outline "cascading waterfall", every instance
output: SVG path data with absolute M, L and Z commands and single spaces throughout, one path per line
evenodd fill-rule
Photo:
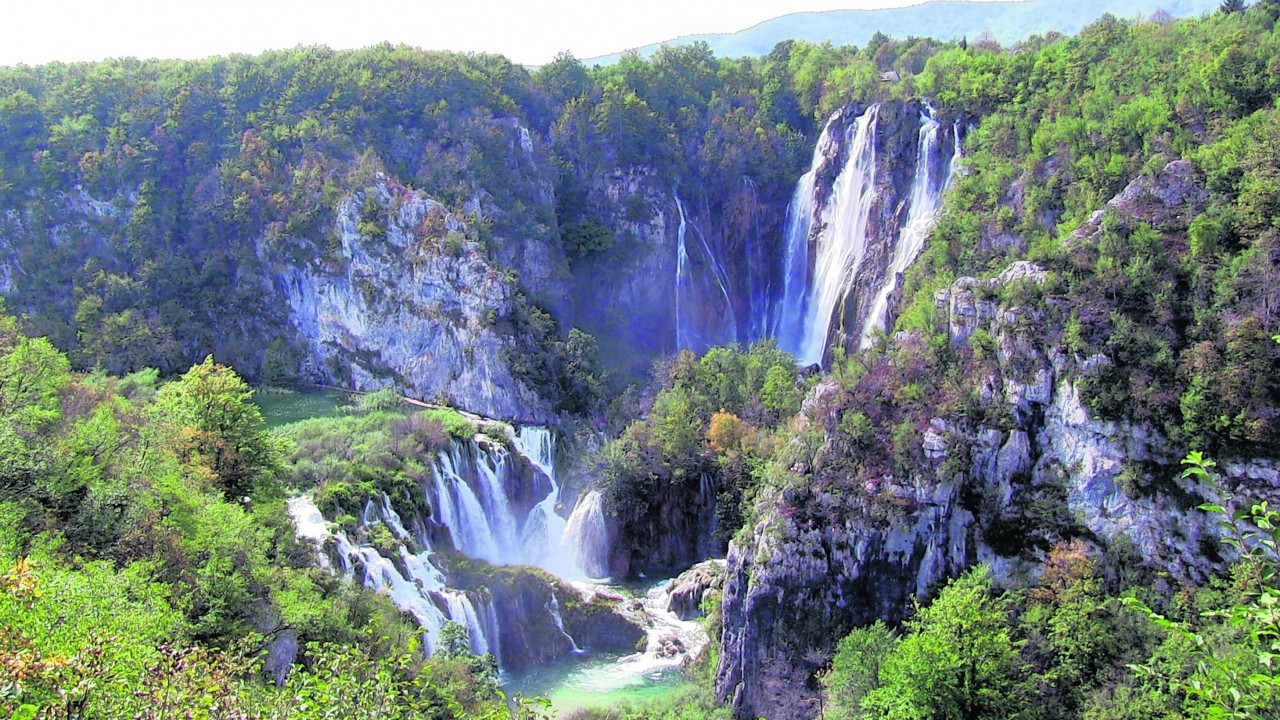
M 817 238 L 813 275 L 804 302 L 803 323 L 799 345 L 783 348 L 793 351 L 799 363 L 805 365 L 821 363 L 826 352 L 829 327 L 837 304 L 861 265 L 866 253 L 868 220 L 875 195 L 875 135 L 880 105 L 872 105 L 849 130 L 849 157 L 832 187 L 831 198 L 822 215 L 821 233 Z
M 449 528 L 456 549 L 469 556 L 500 564 L 505 559 L 496 541 L 497 535 L 490 526 L 489 518 L 474 491 L 458 473 L 462 462 L 457 446 L 449 453 L 441 453 L 432 468 L 434 476 L 434 501 L 432 505 L 438 512 L 437 521 Z
M 580 498 L 564 529 L 561 541 L 561 548 L 568 551 L 576 567 L 588 577 L 603 578 L 609 575 L 609 555 L 608 532 L 605 519 L 602 494 L 592 489 Z
M 515 449 L 546 476 L 551 484 L 551 491 L 529 513 L 521 540 L 522 551 L 525 561 L 542 567 L 563 577 L 576 576 L 572 563 L 558 549 L 567 522 L 556 512 L 561 503 L 560 490 L 555 469 L 555 435 L 547 428 L 527 426 L 512 431 L 509 436 Z
M 959 123 L 952 130 L 953 150 L 950 160 L 938 160 L 944 132 L 927 103 L 921 115 L 912 186 L 901 196 L 877 183 L 877 136 L 882 107 L 874 104 L 851 124 L 842 110 L 832 115 L 819 138 L 808 172 L 800 178 L 787 214 L 786 243 L 782 271 L 783 289 L 770 323 L 771 335 L 804 366 L 823 362 L 835 322 L 848 325 L 854 314 L 860 347 L 869 347 L 878 331 L 888 329 L 890 299 L 900 286 L 901 276 L 918 257 L 939 216 L 945 190 L 949 187 L 956 162 L 962 155 Z M 870 219 L 881 216 L 878 208 L 890 200 L 908 215 L 896 235 L 887 235 L 895 224 L 882 218 L 873 225 Z M 819 180 L 841 155 L 844 159 L 834 182 L 826 189 Z
M 431 549 L 425 538 L 415 538 L 425 548 L 418 554 L 411 553 L 403 543 L 399 547 L 399 564 L 380 554 L 374 547 L 354 545 L 343 531 L 332 532 L 309 495 L 289 499 L 287 506 L 300 537 L 321 543 L 332 536 L 343 574 L 351 579 L 360 571 L 360 582 L 366 587 L 389 596 L 397 607 L 413 616 L 424 631 L 424 648 L 428 654 L 438 647 L 441 629 L 446 622 L 453 621 L 467 627 L 473 652 L 484 653 L 496 647 L 497 631 L 496 622 L 491 628 L 482 623 L 469 596 L 446 587 L 444 575 L 429 560 Z M 384 523 L 402 541 L 412 537 L 404 528 L 399 517 L 390 507 L 389 499 L 384 495 L 380 506 L 369 501 L 362 512 L 362 521 L 371 524 Z
M 945 190 L 950 183 L 954 159 L 959 156 L 960 144 L 957 125 L 952 162 L 948 163 L 940 180 L 934 170 L 933 159 L 937 153 L 941 125 L 934 117 L 933 109 L 927 106 L 921 117 L 915 171 L 910 194 L 908 217 L 893 248 L 893 253 L 882 284 L 875 296 L 862 327 L 859 346 L 865 350 L 873 343 L 876 331 L 888 331 L 888 302 L 890 294 L 899 288 L 901 276 L 920 254 L 931 231 L 937 223 Z
M 688 220 L 682 199 L 677 192 L 672 191 L 679 217 L 677 232 L 677 270 L 675 296 L 677 349 L 701 349 L 700 344 L 704 342 L 704 337 L 697 327 L 697 315 L 693 313 L 699 302 L 696 279 L 693 275 L 694 268 L 688 250 L 687 240 L 690 229 L 696 237 L 709 277 L 708 289 L 718 294 L 723 301 L 727 317 L 723 319 L 724 326 L 730 330 L 729 342 L 736 341 L 736 322 L 728 288 L 730 283 L 726 272 L 699 228 Z
M 490 645 L 490 651 L 501 666 L 503 659 L 499 624 L 496 607 L 491 597 L 484 602 L 484 619 L 485 635 Z

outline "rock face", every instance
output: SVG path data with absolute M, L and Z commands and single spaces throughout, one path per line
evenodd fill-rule
M 1158 481 L 1158 489 L 1144 488 L 1151 467 L 1176 467 L 1183 452 L 1150 427 L 1093 419 L 1083 403 L 1075 379 L 1107 358 L 1073 358 L 1038 331 L 1044 320 L 1032 309 L 1002 304 L 1006 289 L 1018 283 L 1045 283 L 1048 273 L 1033 264 L 1019 261 L 988 281 L 960 277 L 934 301 L 954 345 L 968 344 L 980 329 L 994 346 L 994 367 L 978 388 L 983 402 L 1008 420 L 997 424 L 965 425 L 940 416 L 921 429 L 921 452 L 927 468 L 909 478 L 885 481 L 869 505 L 817 482 L 770 490 L 758 500 L 757 521 L 743 541 L 731 543 L 723 599 L 724 631 L 715 689 L 739 717 L 810 718 L 819 714 L 814 676 L 848 630 L 877 620 L 900 621 L 907 615 L 912 597 L 927 598 L 941 582 L 977 563 L 989 563 L 998 578 L 1034 571 L 1041 552 L 1065 536 L 1083 537 L 1158 571 L 1175 582 L 1201 580 L 1210 569 L 1197 560 L 1218 544 L 1215 520 L 1194 509 L 1212 490 L 1171 474 Z M 1110 204 L 1128 218 L 1163 225 L 1190 220 L 1204 196 L 1182 163 L 1173 163 L 1155 177 L 1136 180 Z M 1227 489 L 1246 482 L 1252 497 L 1280 494 L 1276 463 L 1260 460 L 1224 461 Z M 819 383 L 801 411 L 810 423 L 823 424 L 841 391 L 835 383 Z M 1076 235 L 1087 243 L 1099 216 Z
M 647 167 L 620 168 L 591 182 L 590 192 L 604 222 L 617 240 L 611 249 L 576 260 L 574 270 L 577 324 L 598 336 L 607 355 L 641 375 L 654 355 L 687 348 L 700 352 L 714 345 L 765 338 L 767 321 L 781 259 L 779 247 L 771 239 L 780 235 L 787 202 L 787 187 L 759 186 L 748 177 L 722 187 L 674 185 Z M 682 237 L 686 253 L 682 264 L 679 250 Z
M 718 492 L 715 479 L 709 473 L 702 473 L 695 479 L 689 476 L 682 481 L 657 479 L 657 486 L 646 507 L 612 508 L 610 519 L 616 529 L 610 565 L 613 577 L 670 573 L 720 554 L 724 551 L 724 542 L 715 540 L 715 505 Z
M 698 564 L 681 574 L 675 581 L 671 590 L 667 609 L 683 620 L 689 620 L 703 616 L 702 603 L 711 597 L 712 592 L 722 589 L 725 575 L 725 565 L 723 561 L 711 560 Z
M 537 394 L 513 377 L 506 354 L 512 350 L 511 339 L 499 333 L 499 326 L 511 319 L 515 281 L 490 263 L 477 244 L 466 237 L 467 227 L 431 198 L 384 180 L 340 202 L 335 225 L 340 248 L 335 257 L 322 265 L 288 269 L 275 278 L 278 292 L 287 300 L 291 321 L 309 348 L 309 371 L 319 380 L 367 391 L 391 386 L 420 399 L 441 399 L 485 416 L 527 422 L 546 422 L 553 413 Z

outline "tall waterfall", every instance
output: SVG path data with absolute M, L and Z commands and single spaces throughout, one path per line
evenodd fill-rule
M 867 230 L 871 207 L 875 197 L 875 135 L 880 105 L 872 105 L 850 128 L 848 160 L 837 177 L 831 191 L 831 200 L 822 213 L 820 233 L 817 237 L 812 279 L 809 283 L 805 298 L 798 345 L 782 347 L 793 352 L 801 365 L 821 363 L 826 352 L 828 332 L 838 302 L 862 264 L 867 248 Z
M 843 110 L 832 115 L 819 138 L 808 172 L 799 179 L 787 214 L 786 245 L 781 272 L 784 287 L 771 319 L 772 336 L 804 366 L 822 362 L 834 337 L 856 332 L 860 347 L 869 347 L 877 332 L 890 324 L 890 300 L 901 285 L 901 276 L 917 258 L 938 219 L 945 190 L 949 185 L 955 160 L 961 156 L 958 125 L 951 131 L 953 143 L 951 159 L 939 157 L 945 133 L 927 103 L 920 117 L 911 186 L 900 189 L 878 177 L 877 138 L 882 122 L 896 122 L 896 109 L 873 105 L 852 123 Z M 839 158 L 841 164 L 833 182 L 826 183 Z M 888 178 L 904 176 L 890 168 Z
M 786 239 L 783 273 L 783 296 L 772 320 L 772 332 L 782 347 L 794 353 L 802 342 L 804 326 L 801 320 L 805 315 L 809 276 L 809 240 L 816 203 L 816 177 L 820 168 L 838 147 L 837 125 L 842 113 L 837 111 L 827 122 L 816 145 L 809 170 L 800 178 L 787 212 Z
M 935 118 L 932 108 L 926 107 L 926 112 L 922 114 L 914 176 L 909 197 L 909 214 L 896 243 L 881 286 L 877 292 L 862 325 L 859 347 L 866 349 L 873 343 L 876 331 L 888 331 L 888 302 L 890 294 L 899 288 L 902 274 L 916 260 L 939 217 L 944 192 L 950 183 L 954 159 L 959 156 L 961 147 L 957 125 L 952 160 L 946 164 L 941 179 L 936 171 L 934 161 L 939 145 L 940 125 Z
M 675 283 L 676 349 L 704 349 L 709 342 L 719 338 L 708 333 L 705 305 L 723 302 L 725 318 L 716 320 L 719 329 L 727 329 L 727 342 L 736 341 L 736 322 L 729 290 L 730 283 L 728 274 L 700 229 L 688 219 L 684 204 L 678 192 L 672 191 L 679 218 L 677 233 L 677 269 Z M 689 234 L 696 238 L 695 251 L 701 260 L 701 274 L 689 251 Z
M 686 244 L 687 222 L 682 202 L 676 193 L 674 196 L 679 214 L 679 223 L 677 233 L 677 257 L 675 287 L 676 348 L 679 349 L 691 347 L 690 324 L 685 315 L 691 287 L 690 272 L 690 262 Z

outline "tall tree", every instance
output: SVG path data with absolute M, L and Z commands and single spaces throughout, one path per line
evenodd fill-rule
M 176 431 L 180 456 L 189 464 L 205 469 L 229 499 L 250 495 L 259 480 L 273 475 L 279 466 L 279 453 L 272 439 L 266 431 L 260 410 L 251 400 L 253 391 L 231 368 L 214 363 L 210 355 L 201 363 L 194 366 L 176 382 L 164 386 L 157 395 L 156 408 L 160 418 Z

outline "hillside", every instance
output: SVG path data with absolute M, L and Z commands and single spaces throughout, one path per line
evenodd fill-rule
M 779 42 L 791 40 L 859 46 L 865 45 L 877 32 L 893 38 L 926 37 L 949 41 L 972 40 L 989 35 L 1001 44 L 1015 43 L 1032 35 L 1056 32 L 1073 35 L 1090 22 L 1108 13 L 1122 19 L 1145 18 L 1160 10 L 1180 18 L 1201 16 L 1217 9 L 1219 3 L 1208 0 L 1095 0 L 1067 3 L 1050 0 L 1019 0 L 1015 2 L 979 3 L 958 0 L 929 2 L 901 8 L 795 13 L 781 16 L 737 32 L 684 36 L 634 49 L 643 57 L 650 57 L 661 45 L 680 46 L 704 41 L 718 57 L 764 56 Z M 621 53 L 585 59 L 587 65 L 608 65 L 618 61 Z

